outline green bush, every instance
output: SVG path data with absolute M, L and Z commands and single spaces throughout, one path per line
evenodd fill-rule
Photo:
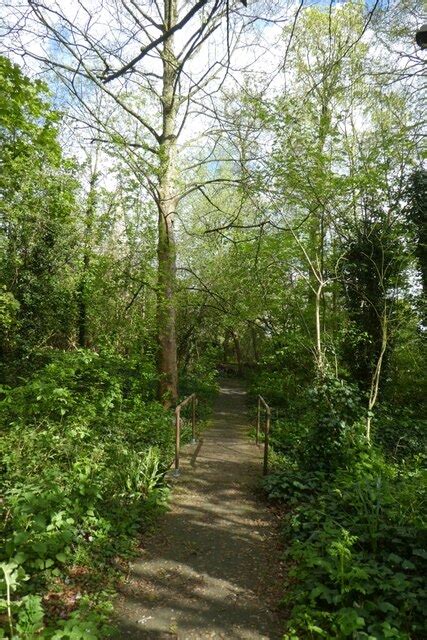
M 205 357 L 192 364 L 192 367 L 182 372 L 180 376 L 180 397 L 183 399 L 192 393 L 197 393 L 198 403 L 197 414 L 199 419 L 206 419 L 211 410 L 213 400 L 217 393 L 219 388 L 217 379 L 218 375 L 210 356 L 209 351 Z
M 288 545 L 286 556 L 288 570 L 283 604 L 289 613 L 288 629 L 285 639 L 321 638 L 422 639 L 427 631 L 424 615 L 426 592 L 425 587 L 426 557 L 422 518 L 425 507 L 426 485 L 421 467 L 407 471 L 387 463 L 379 452 L 374 449 L 353 453 L 351 466 L 343 466 L 332 474 L 321 471 L 307 471 L 294 464 L 266 478 L 265 487 L 271 499 L 286 501 L 288 509 L 284 524 L 284 532 Z
M 358 451 L 364 449 L 363 425 L 359 418 L 363 411 L 360 397 L 355 386 L 333 378 L 325 378 L 312 387 L 305 390 L 303 397 L 304 412 L 295 418 L 291 417 L 299 412 L 294 410 L 284 417 L 272 421 L 271 441 L 274 450 L 289 456 L 305 471 L 321 470 L 329 472 L 350 462 L 350 458 Z
M 285 583 L 283 603 L 287 618 L 286 640 L 304 640 L 308 638 L 421 640 L 427 636 L 424 613 L 426 604 L 426 549 L 425 522 L 426 479 L 424 467 L 422 422 L 412 407 L 401 409 L 383 404 L 374 419 L 374 444 L 370 447 L 364 437 L 364 401 L 356 387 L 341 380 L 326 377 L 304 390 L 300 397 L 283 416 L 272 422 L 271 440 L 273 473 L 263 481 L 269 498 L 284 503 L 285 564 L 288 568 Z
M 0 408 L 0 418 L 5 436 L 2 441 L 5 519 L 3 524 L 1 561 L 4 567 L 14 567 L 15 587 L 13 621 L 19 631 L 20 615 L 31 606 L 35 610 L 35 600 L 28 600 L 29 596 L 41 596 L 54 581 L 65 576 L 71 563 L 94 568 L 103 567 L 117 555 L 130 553 L 142 519 L 150 520 L 153 508 L 164 503 L 166 492 L 161 480 L 173 457 L 173 433 L 170 414 L 150 398 L 151 366 L 147 364 L 146 378 L 139 367 L 117 356 L 81 351 L 56 358 L 19 387 L 3 390 Z M 54 635 L 60 639 L 68 635 Z
M 379 411 L 374 424 L 374 437 L 376 444 L 380 446 L 392 461 L 402 463 L 413 460 L 418 455 L 420 451 L 425 451 L 427 443 L 427 422 L 420 414 L 420 406 L 399 406 L 399 407 L 383 404 Z

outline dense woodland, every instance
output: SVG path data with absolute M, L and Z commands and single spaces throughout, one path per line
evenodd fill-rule
M 425 410 L 426 185 L 421 146 L 425 117 L 422 87 L 423 53 L 413 36 L 422 21 L 422 3 L 414 0 L 319 2 L 202 0 L 198 2 L 112 0 L 62 3 L 51 0 L 3 0 L 0 16 L 0 384 L 3 516 L 0 574 L 0 638 L 107 639 L 118 565 L 131 556 L 140 535 L 166 506 L 169 488 L 164 476 L 173 459 L 172 407 L 191 392 L 199 394 L 199 419 L 206 422 L 221 374 L 245 378 L 252 409 L 260 393 L 273 408 L 269 473 L 263 484 L 267 497 L 281 509 L 285 572 L 282 607 L 284 639 L 332 638 L 420 640 L 425 637 Z

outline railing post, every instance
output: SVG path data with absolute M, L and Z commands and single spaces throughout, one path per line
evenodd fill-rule
M 179 468 L 180 458 L 179 460 L 180 452 L 180 407 L 178 406 L 175 411 L 175 475 L 179 475 Z
M 269 407 L 266 411 L 265 433 L 264 452 L 264 457 L 263 474 L 264 476 L 268 474 L 268 464 L 269 442 L 270 422 L 271 412 Z
M 196 396 L 197 395 L 193 394 L 192 405 L 192 444 L 196 444 Z
M 174 475 L 179 476 L 180 460 L 180 446 L 181 424 L 181 409 L 186 406 L 191 402 L 192 404 L 192 439 L 193 443 L 196 443 L 196 411 L 197 397 L 195 393 L 193 393 L 175 407 L 175 468 Z
M 256 435 L 256 444 L 259 445 L 259 439 L 260 425 L 261 405 L 261 401 L 259 397 L 258 396 L 257 416 Z

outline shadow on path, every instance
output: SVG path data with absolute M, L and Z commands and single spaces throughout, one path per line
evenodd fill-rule
M 280 597 L 281 581 L 277 574 L 280 552 L 274 518 L 256 491 L 262 468 L 262 452 L 247 437 L 248 425 L 245 416 L 245 392 L 236 381 L 228 380 L 223 384 L 215 406 L 212 424 L 198 444 L 184 448 L 182 459 L 182 474 L 174 488 L 169 512 L 164 516 L 155 532 L 147 539 L 141 555 L 132 565 L 129 577 L 117 599 L 116 620 L 119 630 L 118 638 L 200 640 L 211 638 L 234 640 L 279 640 L 282 636 L 280 620 L 275 610 Z

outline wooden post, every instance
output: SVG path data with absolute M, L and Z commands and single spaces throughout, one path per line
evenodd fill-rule
M 256 444 L 259 445 L 259 441 L 260 423 L 261 403 L 261 401 L 259 397 L 258 398 L 257 416 L 256 435 Z
M 264 459 L 263 474 L 264 476 L 268 474 L 268 463 L 269 443 L 270 421 L 270 415 L 271 413 L 269 407 L 266 412 L 265 432 L 264 455 Z
M 179 476 L 179 467 L 180 459 L 179 461 L 180 449 L 180 407 L 177 407 L 175 411 L 175 432 L 176 430 L 175 437 L 176 435 L 175 442 L 175 474 Z
M 192 443 L 195 444 L 196 442 L 196 396 L 197 395 L 193 394 L 192 405 Z

